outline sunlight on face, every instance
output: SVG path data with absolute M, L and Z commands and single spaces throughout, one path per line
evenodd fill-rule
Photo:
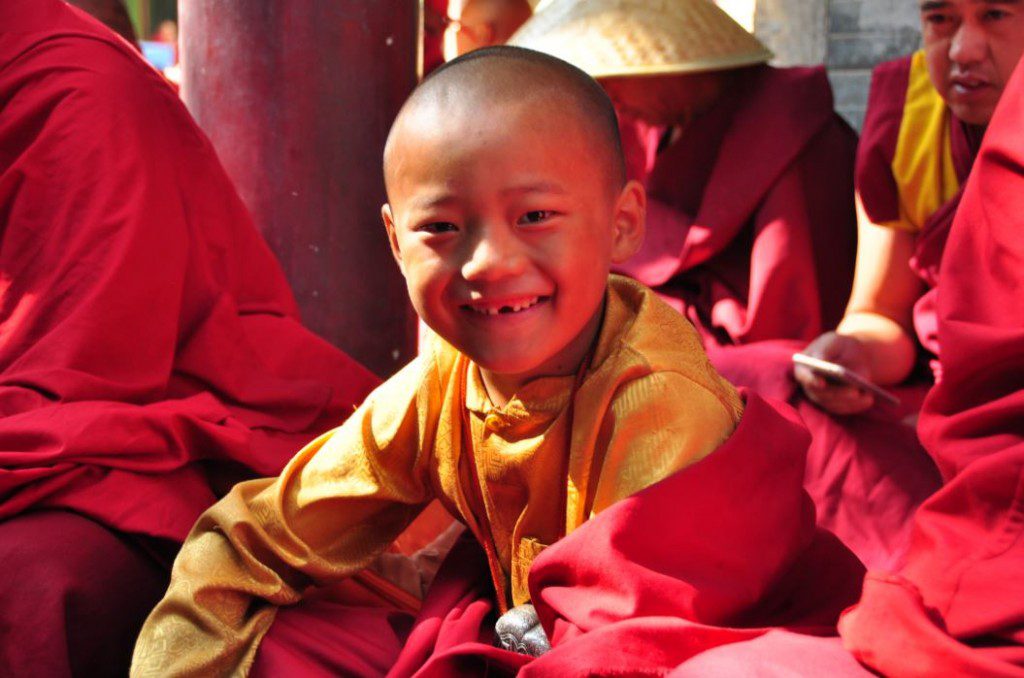
M 434 110 L 422 114 L 404 128 L 395 154 L 400 168 L 389 185 L 389 203 L 384 210 L 385 222 L 417 313 L 433 330 L 485 370 L 526 380 L 534 376 L 570 372 L 581 361 L 596 328 L 611 263 L 630 255 L 615 243 L 615 217 L 620 195 L 610 179 L 606 159 L 594 150 L 594 138 L 565 111 L 568 103 L 554 98 L 474 106 L 472 111 Z

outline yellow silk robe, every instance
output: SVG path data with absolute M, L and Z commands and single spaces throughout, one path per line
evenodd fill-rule
M 478 536 L 493 536 L 497 561 L 490 565 L 501 596 L 517 605 L 527 600 L 526 575 L 534 557 L 563 531 L 569 532 L 602 509 L 704 458 L 732 433 L 743 409 L 738 393 L 713 370 L 690 323 L 638 283 L 612 275 L 609 284 L 604 318 L 592 361 L 576 393 L 570 436 L 568 404 L 575 377 L 546 377 L 529 383 L 501 409 L 491 405 L 476 369 L 467 358 L 440 341 L 375 391 L 343 426 L 320 437 L 297 454 L 279 478 L 243 482 L 199 519 L 175 563 L 170 590 L 148 619 L 136 647 L 133 676 L 222 675 L 247 672 L 259 641 L 271 624 L 277 606 L 295 603 L 309 586 L 332 583 L 367 566 L 433 498 L 438 498 Z M 475 460 L 482 492 L 470 491 L 470 460 Z M 463 453 L 462 421 L 469 421 L 472 454 Z M 482 497 L 485 509 L 481 511 L 473 497 Z

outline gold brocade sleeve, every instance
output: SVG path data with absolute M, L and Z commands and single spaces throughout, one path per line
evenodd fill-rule
M 131 674 L 138 677 L 246 675 L 259 642 L 271 623 L 277 606 L 297 603 L 306 587 L 330 583 L 352 574 L 369 564 L 411 521 L 432 498 L 426 459 L 433 446 L 437 416 L 436 369 L 427 361 L 419 358 L 378 388 L 341 427 L 318 438 L 297 454 L 279 478 L 243 482 L 201 516 L 175 562 L 169 590 L 145 623 L 135 649 Z
M 699 461 L 719 447 L 732 433 L 742 413 L 742 402 L 735 390 L 725 382 L 702 385 L 679 373 L 661 370 L 622 385 L 613 399 L 604 425 L 605 451 L 597 475 L 597 483 L 591 509 L 591 515 Z

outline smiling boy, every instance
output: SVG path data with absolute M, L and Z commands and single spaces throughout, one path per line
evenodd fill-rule
M 558 60 L 522 49 L 496 48 L 474 52 L 439 69 L 414 92 L 394 123 L 384 154 L 388 203 L 381 209 L 390 242 L 416 310 L 436 334 L 423 354 L 373 393 L 344 425 L 301 450 L 279 478 L 242 483 L 200 519 L 176 562 L 170 590 L 148 620 L 136 648 L 134 675 L 218 675 L 248 671 L 278 606 L 296 603 L 310 586 L 323 586 L 358 572 L 380 552 L 436 497 L 483 543 L 501 610 L 528 602 L 527 574 L 535 556 L 602 510 L 706 457 L 731 435 L 744 408 L 736 391 L 712 370 L 691 325 L 641 285 L 609 275 L 610 265 L 632 255 L 642 239 L 645 197 L 639 184 L 625 180 L 614 110 L 598 85 L 578 70 Z

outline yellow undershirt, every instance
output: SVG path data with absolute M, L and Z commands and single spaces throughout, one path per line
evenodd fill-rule
M 916 232 L 920 230 L 931 215 L 956 195 L 960 187 L 953 161 L 950 129 L 952 117 L 947 106 L 929 78 L 923 50 L 912 56 L 907 92 L 892 166 L 892 170 L 900 199 L 900 219 L 880 225 Z

